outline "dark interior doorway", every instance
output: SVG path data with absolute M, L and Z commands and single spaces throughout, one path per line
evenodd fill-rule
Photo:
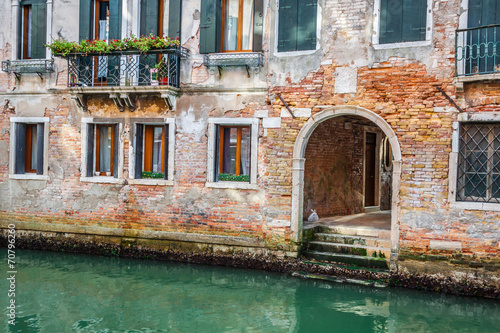
M 376 181 L 376 138 L 376 134 L 367 132 L 365 140 L 365 207 L 374 206 L 376 205 L 375 199 Z

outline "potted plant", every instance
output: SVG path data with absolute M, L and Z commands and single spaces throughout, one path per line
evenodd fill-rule
M 158 69 L 157 76 L 159 82 L 159 85 L 168 85 L 168 65 L 164 62 L 164 58 L 162 58 L 158 64 L 154 67 Z

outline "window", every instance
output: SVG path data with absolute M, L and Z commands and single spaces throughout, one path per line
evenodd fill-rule
M 217 172 L 216 173 L 215 181 L 229 181 L 233 180 L 238 181 L 244 181 L 249 182 L 250 178 L 250 164 L 251 156 L 250 152 L 251 132 L 250 126 L 223 126 L 217 125 L 217 138 L 218 140 L 216 156 L 217 156 L 215 160 L 217 164 L 215 168 Z
M 163 179 L 168 179 L 169 135 L 169 125 L 160 125 L 136 124 L 136 131 L 135 156 L 135 178 L 138 179 L 146 178 Z
M 467 60 L 465 66 L 465 74 L 486 73 L 500 72 L 500 1 L 492 0 L 469 0 L 468 20 L 467 24 L 470 29 L 463 35 L 466 39 L 466 52 L 465 56 Z
M 19 59 L 41 59 L 46 57 L 46 50 L 45 46 L 46 42 L 46 26 L 47 22 L 46 7 L 46 0 L 26 0 L 21 2 L 21 19 L 20 17 L 21 27 L 20 32 L 21 36 L 18 40 L 20 44 L 19 50 L 20 50 Z
M 43 174 L 43 137 L 44 127 L 42 123 L 35 124 L 29 123 L 16 123 L 16 148 L 15 171 L 16 174 L 32 173 Z
M 121 39 L 121 30 L 122 0 L 80 0 L 79 40 L 103 39 L 107 41 L 114 39 Z M 88 85 L 101 86 L 99 85 L 112 86 L 120 85 L 120 73 L 119 69 L 120 63 L 120 57 L 101 56 L 97 57 L 81 57 L 81 66 L 82 70 L 79 74 L 80 81 Z
M 427 6 L 428 0 L 380 0 L 379 29 L 379 37 L 378 44 L 383 44 L 422 41 L 426 41 L 427 15 Z
M 11 117 L 11 152 L 10 173 L 12 178 L 43 179 L 39 177 L 46 175 L 48 168 L 45 154 L 46 154 L 45 148 L 48 142 L 47 126 L 49 121 L 48 117 Z
M 201 0 L 200 48 L 200 53 L 233 52 L 258 52 L 262 51 L 263 8 L 263 0 Z
M 488 123 L 461 123 L 460 128 L 457 181 L 456 201 L 464 201 L 500 203 L 500 124 Z
M 257 189 L 257 165 L 258 143 L 258 130 L 259 118 L 209 118 L 209 126 L 208 130 L 209 134 L 207 168 L 207 187 L 248 189 Z
M 279 0 L 278 45 L 278 52 L 306 50 L 316 50 L 317 13 L 317 0 Z
M 86 177 L 101 176 L 105 176 L 118 178 L 119 153 L 119 124 L 115 123 L 88 123 L 86 129 Z

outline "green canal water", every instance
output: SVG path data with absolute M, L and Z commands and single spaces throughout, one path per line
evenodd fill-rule
M 4 277 L 0 284 L 3 313 L 0 323 L 0 330 L 7 332 L 178 332 L 441 332 L 500 332 L 500 306 L 498 301 L 472 298 L 465 298 L 397 289 L 382 289 L 295 278 L 289 275 L 242 269 L 68 254 L 20 250 L 16 250 L 17 271 L 15 284 L 16 292 L 17 317 L 15 327 L 8 324 L 8 281 Z M 4 276 L 7 270 L 7 249 L 0 249 L 0 254 L 4 261 Z

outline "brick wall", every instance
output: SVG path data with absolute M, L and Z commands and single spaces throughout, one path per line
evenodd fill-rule
M 327 120 L 319 125 L 310 137 L 305 154 L 304 189 L 304 218 L 311 214 L 311 209 L 315 209 L 320 217 L 355 214 L 362 212 L 364 203 L 363 174 L 363 156 L 364 128 L 362 124 L 355 122 L 356 118 L 350 117 L 340 117 Z M 351 129 L 343 128 L 346 121 L 352 125 Z

